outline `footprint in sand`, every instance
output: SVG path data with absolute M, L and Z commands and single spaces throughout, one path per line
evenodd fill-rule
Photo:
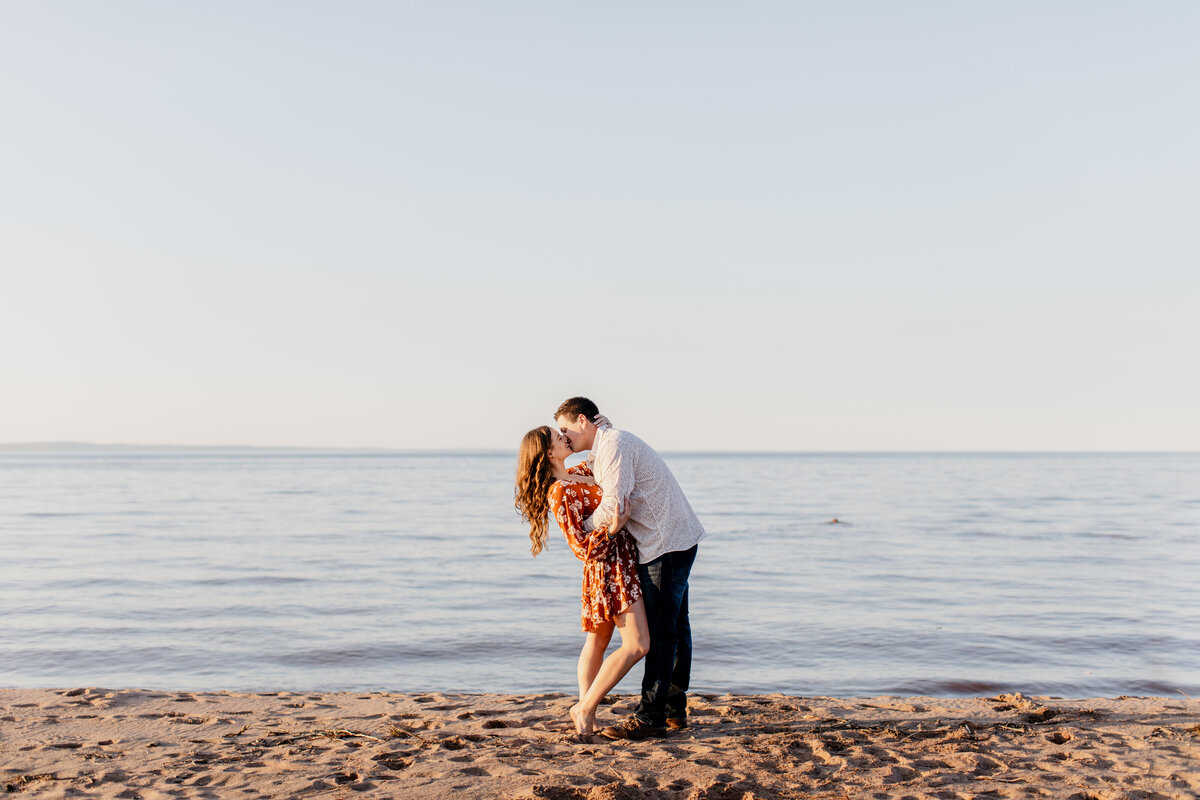
M 889 774 L 883 777 L 882 781 L 884 785 L 902 783 L 910 780 L 917 776 L 918 772 L 914 769 L 908 767 L 898 766 L 894 766 L 889 773 Z
M 1055 717 L 1059 716 L 1061 712 L 1055 709 L 1047 707 L 1039 707 L 1021 715 L 1021 719 L 1026 722 L 1037 723 L 1045 722 Z
M 413 763 L 411 759 L 402 758 L 400 754 L 396 753 L 385 753 L 373 757 L 373 760 L 380 766 L 388 770 L 397 771 L 407 768 Z

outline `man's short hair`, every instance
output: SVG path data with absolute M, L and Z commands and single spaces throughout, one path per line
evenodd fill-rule
M 586 397 L 572 397 L 562 403 L 558 408 L 555 414 L 555 419 L 564 416 L 572 420 L 576 419 L 582 413 L 589 421 L 594 422 L 596 417 L 600 412 L 595 403 Z

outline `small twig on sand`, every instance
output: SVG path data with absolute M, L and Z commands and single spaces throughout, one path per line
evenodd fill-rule
M 937 728 L 929 730 L 919 730 L 914 732 L 899 741 L 903 743 L 917 737 L 923 738 L 935 738 L 949 733 L 955 729 L 947 727 L 945 728 Z
M 366 734 L 343 729 L 334 729 L 325 731 L 318 731 L 312 734 L 314 737 L 319 736 L 326 736 L 339 739 L 346 738 L 363 738 L 372 740 L 378 742 L 383 742 L 381 738 Z
M 344 729 L 330 729 L 326 730 L 311 731 L 292 734 L 285 730 L 268 732 L 268 736 L 279 736 L 286 737 L 270 742 L 265 739 L 257 740 L 251 744 L 265 744 L 269 746 L 275 746 L 283 744 L 290 744 L 301 740 L 327 737 L 336 739 L 357 738 L 363 738 L 378 742 L 384 741 L 383 739 L 370 735 Z

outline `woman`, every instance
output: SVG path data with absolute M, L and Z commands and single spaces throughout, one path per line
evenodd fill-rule
M 535 557 L 546 546 L 549 516 L 553 514 L 574 554 L 584 562 L 582 589 L 582 628 L 587 634 L 578 663 L 579 701 L 569 711 L 578 733 L 586 736 L 594 731 L 596 711 L 602 699 L 649 650 L 649 634 L 637 569 L 637 546 L 624 527 L 628 517 L 623 510 L 610 527 L 585 532 L 581 525 L 600 503 L 602 494 L 589 469 L 582 464 L 568 470 L 563 461 L 573 453 L 563 436 L 546 425 L 529 431 L 521 442 L 516 479 L 515 506 L 530 526 L 531 552 Z M 621 634 L 621 648 L 603 658 L 615 627 Z

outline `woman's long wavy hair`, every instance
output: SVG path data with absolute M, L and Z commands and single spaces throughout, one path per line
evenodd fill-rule
M 550 457 L 550 450 L 553 432 L 550 427 L 544 425 L 529 431 L 523 438 L 519 449 L 515 491 L 515 507 L 522 518 L 530 524 L 531 553 L 536 556 L 545 548 L 548 535 L 549 502 L 548 493 L 555 480 Z

